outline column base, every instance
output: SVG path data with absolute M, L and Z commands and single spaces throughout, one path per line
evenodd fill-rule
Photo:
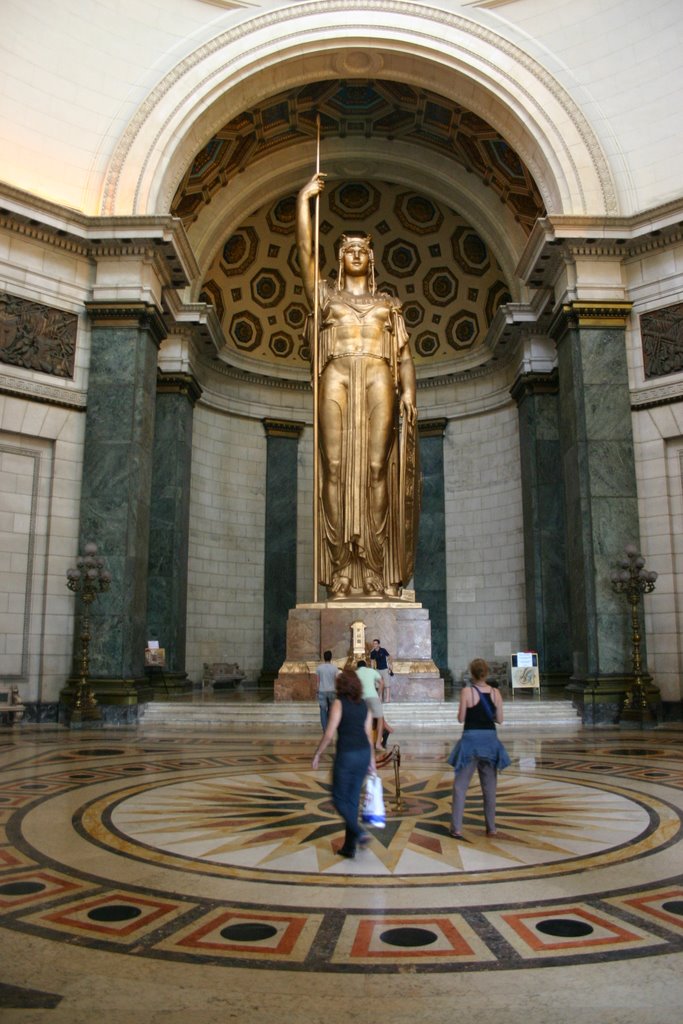
M 187 673 L 175 671 L 167 671 L 162 668 L 147 666 L 145 670 L 146 681 L 144 687 L 138 687 L 138 702 L 143 703 L 148 700 L 161 701 L 174 698 L 191 692 L 193 688 L 192 682 L 188 680 Z M 147 689 L 151 689 L 151 693 L 148 695 Z
M 72 676 L 60 693 L 58 722 L 72 728 L 92 728 L 101 725 L 123 725 L 136 724 L 138 717 L 138 704 L 153 698 L 153 691 L 145 679 L 128 679 L 100 678 L 88 680 L 88 685 L 94 696 L 96 703 L 94 707 L 85 707 L 79 712 L 73 709 L 79 680 Z
M 572 703 L 580 715 L 584 725 L 636 727 L 651 721 L 653 727 L 659 723 L 658 711 L 661 701 L 660 692 L 649 676 L 643 677 L 645 707 L 637 709 L 624 708 L 625 700 L 633 685 L 633 675 L 605 675 L 579 678 L 573 677 L 566 688 L 572 699 Z

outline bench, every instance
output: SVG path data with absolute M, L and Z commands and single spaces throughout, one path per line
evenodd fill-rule
M 509 678 L 508 661 L 489 661 L 489 671 L 486 681 L 489 685 L 499 689 L 509 687 Z M 462 685 L 469 686 L 473 682 L 469 673 L 466 669 L 461 678 Z
M 237 663 L 203 663 L 202 686 L 204 688 L 208 685 L 220 688 L 230 686 L 239 687 L 245 678 L 245 673 L 241 671 Z
M 0 683 L 0 718 L 3 724 L 12 725 L 22 720 L 25 711 L 25 707 L 20 698 L 18 687 L 14 685 L 8 686 L 4 684 Z

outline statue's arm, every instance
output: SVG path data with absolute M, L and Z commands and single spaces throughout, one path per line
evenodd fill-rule
M 414 423 L 416 418 L 416 371 L 409 344 L 408 336 L 401 312 L 396 312 L 396 325 L 397 337 L 400 345 L 398 371 L 401 396 L 400 399 L 401 413 L 410 423 Z
M 310 204 L 310 199 L 320 194 L 324 187 L 324 174 L 315 174 L 300 191 L 297 198 L 296 211 L 296 237 L 301 275 L 304 289 L 309 305 L 313 308 L 315 300 L 315 268 L 313 248 L 313 233 Z

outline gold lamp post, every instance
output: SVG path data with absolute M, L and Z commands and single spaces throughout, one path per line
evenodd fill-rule
M 91 640 L 89 610 L 98 593 L 109 590 L 112 575 L 106 570 L 104 561 L 98 554 L 97 544 L 89 542 L 84 545 L 84 553 L 77 558 L 75 568 L 67 569 L 67 585 L 70 590 L 80 595 L 83 605 L 81 616 L 80 651 L 76 692 L 72 705 L 71 721 L 75 723 L 100 718 L 100 713 L 95 696 L 88 683 L 89 669 L 89 645 Z
M 614 592 L 625 594 L 631 607 L 632 653 L 633 681 L 626 694 L 623 709 L 629 716 L 642 718 L 649 714 L 645 688 L 642 676 L 640 623 L 639 606 L 643 595 L 653 591 L 658 574 L 645 569 L 645 560 L 635 545 L 630 544 L 624 548 L 626 557 L 619 564 L 619 568 L 611 574 L 611 581 Z

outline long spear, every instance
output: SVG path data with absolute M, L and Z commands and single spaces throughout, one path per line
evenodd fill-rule
M 320 218 L 320 193 L 315 196 L 314 217 L 314 242 L 313 246 L 314 264 L 313 348 L 312 353 L 313 385 L 313 603 L 317 603 L 318 595 L 319 565 L 319 467 L 318 438 L 319 428 L 318 419 L 319 329 L 319 244 Z M 320 114 L 316 115 L 316 174 L 320 174 L 320 143 L 321 127 Z

